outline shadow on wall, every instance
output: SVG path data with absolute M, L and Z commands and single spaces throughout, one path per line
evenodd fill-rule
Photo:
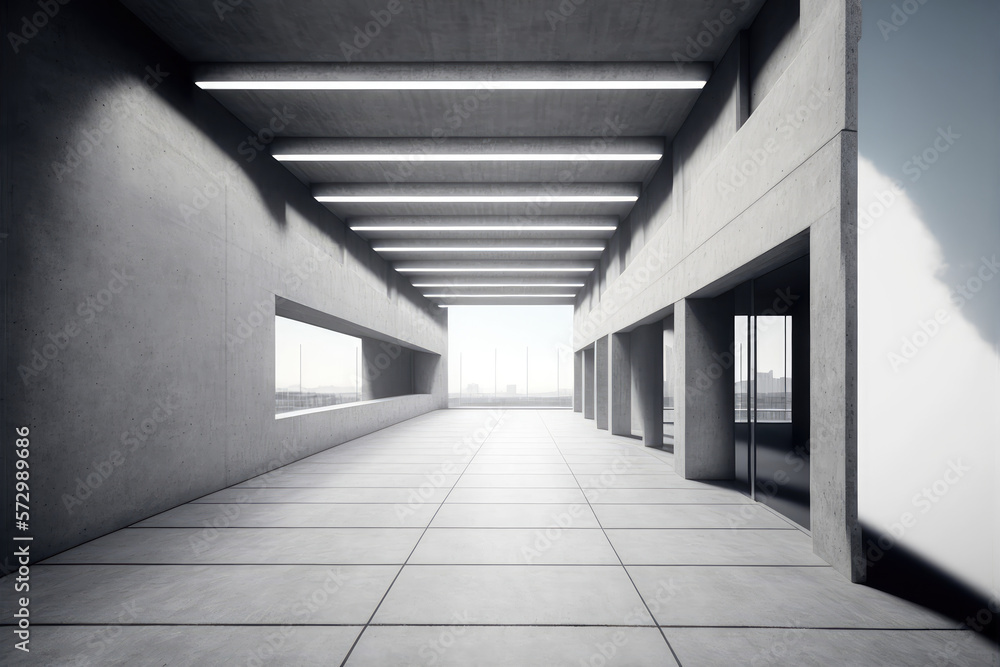
M 866 585 L 910 601 L 940 613 L 961 623 L 1000 646 L 1000 599 L 981 594 L 969 586 L 901 544 L 892 536 L 862 522 L 862 529 L 864 549 L 867 562 L 867 580 Z

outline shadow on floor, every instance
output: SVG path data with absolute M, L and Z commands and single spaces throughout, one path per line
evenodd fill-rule
M 958 580 L 921 556 L 903 546 L 894 537 L 862 523 L 863 542 L 867 561 L 867 585 L 928 608 L 967 625 L 989 640 L 1000 645 L 1000 615 L 995 611 L 999 601 L 994 600 L 991 611 L 989 597 Z

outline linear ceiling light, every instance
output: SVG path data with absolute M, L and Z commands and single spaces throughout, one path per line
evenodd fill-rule
M 516 283 L 501 284 L 493 283 L 486 284 L 474 283 L 464 284 L 454 283 L 412 283 L 413 287 L 428 288 L 579 288 L 585 285 L 581 283 Z
M 534 194 L 532 195 L 321 195 L 314 197 L 317 201 L 327 203 L 531 203 L 542 202 L 565 203 L 604 203 L 635 202 L 639 198 L 634 195 L 560 195 Z
M 576 294 L 494 294 L 472 295 L 436 294 L 424 294 L 424 298 L 575 298 Z
M 596 153 L 592 154 L 582 153 L 508 153 L 430 154 L 426 153 L 392 154 L 379 154 L 276 154 L 272 156 L 278 161 L 299 162 L 487 162 L 491 161 L 502 162 L 596 161 L 659 161 L 663 154 L 651 153 Z
M 419 225 L 387 226 L 351 226 L 352 231 L 361 232 L 471 232 L 494 231 L 505 231 L 558 232 L 603 231 L 615 231 L 616 227 L 612 225 L 594 225 L 590 226 L 570 225 L 559 226 L 555 225 L 479 225 L 459 226 L 431 225 L 425 226 Z
M 518 267 L 514 268 L 456 267 L 420 267 L 416 268 L 404 267 L 400 267 L 395 270 L 401 273 L 458 273 L 462 272 L 477 273 L 529 273 L 546 272 L 569 273 L 588 273 L 594 271 L 593 267 L 552 268 L 554 267 L 531 268 Z
M 195 81 L 198 87 L 207 90 L 315 90 L 338 91 L 409 91 L 432 90 L 592 90 L 699 90 L 705 86 L 706 80 L 679 81 L 675 80 L 449 80 L 432 81 L 428 80 L 367 80 L 363 81 L 335 80 L 290 81 L 286 80 L 240 80 L 217 81 Z
M 492 246 L 483 246 L 479 247 L 374 247 L 373 250 L 377 252 L 551 252 L 555 253 L 572 252 L 603 252 L 604 246 L 580 247 L 550 247 L 540 246 L 518 247 Z

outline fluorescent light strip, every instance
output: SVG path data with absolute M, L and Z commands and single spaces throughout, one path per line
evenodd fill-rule
M 377 252 L 551 252 L 555 253 L 574 252 L 603 252 L 604 246 L 584 247 L 545 247 L 541 246 L 521 247 L 512 247 L 495 246 L 491 247 L 374 247 L 373 250 Z
M 471 295 L 435 294 L 424 294 L 424 298 L 575 298 L 576 294 L 493 294 Z
M 499 268 L 465 267 L 458 268 L 448 267 L 440 267 L 428 268 L 424 267 L 412 268 L 402 267 L 394 269 L 398 272 L 403 273 L 461 273 L 465 272 L 472 273 L 530 273 L 545 272 L 568 273 L 589 273 L 593 271 L 595 267 L 553 268 L 549 267 L 539 268 Z
M 631 195 L 557 195 L 535 194 L 533 195 L 321 195 L 314 197 L 317 201 L 325 203 L 531 203 L 542 202 L 565 203 L 608 203 L 635 202 L 639 197 Z
M 496 231 L 541 231 L 548 232 L 565 231 L 569 232 L 588 231 L 615 231 L 616 227 L 611 225 L 577 226 L 527 225 L 502 225 L 490 226 L 486 225 L 452 226 L 429 226 L 411 225 L 407 226 L 359 226 L 351 227 L 352 231 L 361 232 L 469 232 Z
M 561 283 L 557 284 L 536 284 L 526 283 L 496 284 L 498 283 L 484 284 L 475 283 L 469 284 L 445 283 L 412 283 L 413 287 L 426 288 L 579 288 L 585 286 L 582 283 L 578 284 Z
M 196 86 L 206 90 L 302 90 L 351 91 L 408 91 L 431 90 L 650 90 L 701 90 L 707 81 L 645 80 L 506 80 L 401 81 L 397 80 L 339 81 L 295 81 L 231 80 L 227 81 L 197 81 Z
M 596 162 L 613 161 L 657 161 L 662 158 L 662 154 L 617 153 L 613 154 L 559 153 L 541 154 L 522 153 L 442 154 L 274 154 L 275 160 L 289 162 L 492 162 L 515 162 L 592 161 Z

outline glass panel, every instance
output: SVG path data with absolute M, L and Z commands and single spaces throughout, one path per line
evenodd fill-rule
M 458 306 L 449 308 L 449 404 L 453 406 L 572 407 L 573 360 L 571 343 L 573 306 Z
M 748 420 L 749 392 L 749 369 L 750 365 L 749 352 L 749 316 L 735 316 L 734 328 L 735 384 L 735 422 L 745 424 Z
M 756 316 L 757 345 L 756 350 L 756 422 L 791 423 L 791 318 L 786 316 Z
M 282 317 L 275 316 L 275 414 L 298 410 L 342 404 L 361 400 L 361 339 Z
M 670 424 L 675 423 L 676 376 L 674 332 L 673 328 L 665 328 L 663 334 L 663 423 Z

